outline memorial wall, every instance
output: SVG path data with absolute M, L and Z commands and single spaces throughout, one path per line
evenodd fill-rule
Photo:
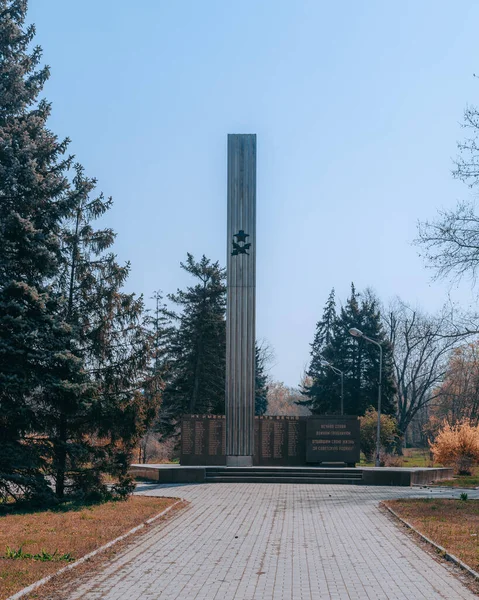
M 323 416 L 300 417 L 280 416 L 255 417 L 254 428 L 254 451 L 253 464 L 257 466 L 302 466 L 331 462 L 351 464 L 359 462 L 359 421 L 357 417 Z M 182 420 L 180 465 L 200 465 L 209 466 L 226 464 L 226 424 L 224 415 L 185 415 Z
M 306 431 L 306 417 L 272 416 L 263 417 L 255 417 L 254 430 L 254 454 L 253 461 L 254 465 L 263 466 L 299 466 L 305 463 L 305 447 L 304 443 Z
M 337 462 L 342 462 L 353 465 L 360 461 L 360 426 L 359 419 L 353 416 L 333 417 L 322 417 L 312 416 L 308 418 L 306 436 L 306 459 L 308 463 Z
M 222 415 L 187 415 L 182 418 L 181 437 L 181 446 L 180 463 L 184 465 L 226 465 L 226 438 L 225 417 Z

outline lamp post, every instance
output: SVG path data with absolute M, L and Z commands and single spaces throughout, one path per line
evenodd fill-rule
M 380 436 L 381 424 L 380 420 L 381 414 L 381 404 L 382 382 L 382 372 L 383 352 L 382 345 L 377 341 L 366 336 L 363 332 L 356 328 L 351 328 L 349 331 L 350 334 L 355 337 L 362 338 L 378 346 L 380 351 L 379 372 L 378 398 L 377 421 L 377 429 L 376 452 L 375 466 L 378 467 L 380 466 Z
M 340 375 L 341 381 L 341 416 L 343 416 L 344 412 L 344 375 L 343 371 L 342 371 L 327 361 L 321 356 L 320 357 L 321 361 L 321 365 L 330 368 L 335 374 Z

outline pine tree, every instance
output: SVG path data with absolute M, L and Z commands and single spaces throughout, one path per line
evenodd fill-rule
M 256 341 L 255 348 L 255 415 L 261 416 L 266 413 L 268 406 L 268 384 L 267 386 L 268 378 L 265 372 L 265 355 L 258 343 Z
M 352 283 L 350 297 L 335 318 L 329 343 L 322 346 L 321 353 L 325 360 L 344 373 L 344 414 L 363 415 L 370 406 L 377 407 L 379 364 L 379 349 L 374 345 L 364 340 L 353 338 L 348 331 L 353 327 L 360 330 L 366 335 L 382 344 L 383 352 L 382 413 L 395 414 L 395 393 L 392 363 L 392 351 L 383 329 L 377 300 L 371 292 L 367 291 L 363 294 L 358 294 Z M 304 402 L 315 414 L 338 413 L 340 405 L 340 378 L 330 368 L 321 365 L 320 360 L 312 361 L 309 373 L 312 379 L 312 383 L 305 392 L 308 399 Z
M 0 0 L 0 316 L 0 496 L 26 498 L 52 495 L 43 475 L 45 443 L 36 433 L 42 429 L 37 410 L 56 383 L 58 363 L 64 360 L 57 354 L 66 332 L 62 323 L 57 320 L 57 309 L 60 301 L 49 284 L 57 272 L 61 259 L 59 240 L 60 224 L 69 209 L 68 181 L 66 175 L 72 159 L 66 155 L 68 140 L 60 141 L 47 128 L 46 123 L 50 113 L 50 104 L 38 98 L 49 75 L 48 67 L 38 68 L 42 52 L 38 46 L 28 52 L 35 33 L 34 26 L 25 27 L 27 0 Z
M 163 395 L 163 410 L 172 416 L 163 428 L 164 434 L 172 434 L 181 415 L 187 413 L 224 414 L 225 394 L 226 329 L 225 320 L 226 300 L 225 271 L 217 261 L 213 263 L 204 256 L 196 263 L 192 255 L 188 253 L 186 263 L 181 263 L 181 267 L 195 279 L 196 283 L 169 296 L 169 299 L 181 309 L 181 313 L 175 315 L 179 326 L 173 337 L 172 348 L 171 374 Z

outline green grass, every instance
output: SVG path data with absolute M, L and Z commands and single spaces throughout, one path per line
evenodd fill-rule
M 391 466 L 398 466 L 406 468 L 414 468 L 438 467 L 443 466 L 432 462 L 428 448 L 405 448 L 402 457 L 396 457 L 394 462 L 399 464 L 389 465 Z M 375 466 L 373 461 L 367 461 L 361 452 L 361 457 L 360 466 L 370 467 Z
M 61 554 L 59 554 L 57 549 L 52 553 L 48 552 L 42 548 L 40 552 L 34 554 L 23 552 L 23 548 L 14 549 L 7 546 L 4 558 L 16 560 L 21 559 L 29 559 L 38 560 L 43 562 L 50 561 L 64 561 L 71 562 L 75 560 L 70 552 Z
M 430 453 L 428 448 L 410 448 L 404 449 L 404 453 L 403 462 L 405 467 L 430 467 L 434 466 L 436 467 L 443 466 L 436 463 L 431 459 Z
M 476 468 L 474 473 L 471 476 L 461 475 L 454 476 L 454 478 L 449 480 L 444 480 L 436 482 L 434 485 L 445 487 L 471 488 L 475 488 L 479 487 L 479 470 Z

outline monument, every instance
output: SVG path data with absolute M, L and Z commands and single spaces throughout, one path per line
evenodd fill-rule
M 357 417 L 329 416 L 295 417 L 291 416 L 271 416 L 255 417 L 255 300 L 256 278 L 256 134 L 229 134 L 228 139 L 227 170 L 227 283 L 225 415 L 184 415 L 182 421 L 180 463 L 185 466 L 199 465 L 236 467 L 269 466 L 305 466 L 326 463 L 341 463 L 353 465 L 359 461 L 359 423 Z
M 255 327 L 256 249 L 256 134 L 228 134 L 227 228 L 227 306 L 226 329 L 226 466 L 252 466 L 254 449 Z

